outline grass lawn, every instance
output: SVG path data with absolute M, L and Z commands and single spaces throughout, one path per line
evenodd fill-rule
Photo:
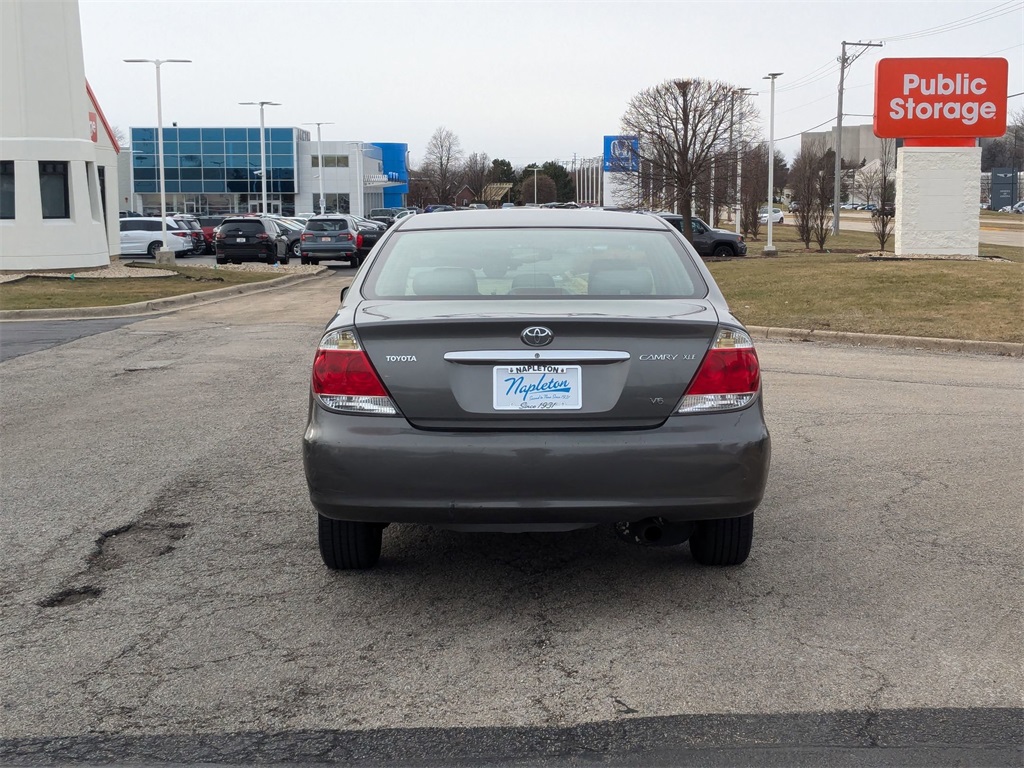
M 872 232 L 844 232 L 826 244 L 826 253 L 805 250 L 793 226 L 776 227 L 772 238 L 781 255 L 771 259 L 738 259 L 708 264 L 735 314 L 748 325 L 935 337 L 1024 342 L 1024 248 L 981 245 L 981 254 L 1012 259 L 1013 263 L 978 261 L 872 261 L 856 258 L 856 254 L 879 249 Z M 759 241 L 747 241 L 751 254 L 764 248 L 764 232 Z
M 199 267 L 173 266 L 131 263 L 131 266 L 166 269 L 179 273 L 173 276 L 145 278 L 97 278 L 39 277 L 31 276 L 19 281 L 0 284 L 0 309 L 42 309 L 111 306 L 139 302 L 272 279 L 281 275 L 270 272 L 247 272 Z

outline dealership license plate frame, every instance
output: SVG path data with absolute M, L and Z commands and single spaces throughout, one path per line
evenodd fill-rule
M 580 410 L 582 406 L 582 367 L 578 365 L 523 364 L 494 366 L 492 376 L 492 404 L 495 411 L 519 411 Z

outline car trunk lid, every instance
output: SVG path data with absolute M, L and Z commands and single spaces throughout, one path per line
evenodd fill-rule
M 355 312 L 355 329 L 365 352 L 403 415 L 416 427 L 443 429 L 639 428 L 659 426 L 671 413 L 697 370 L 719 326 L 714 306 L 705 299 L 588 300 L 566 308 L 566 303 L 543 301 L 516 301 L 514 311 L 490 301 L 460 300 L 457 305 L 440 301 L 363 301 Z M 543 329 L 553 335 L 548 343 L 533 347 L 528 329 Z

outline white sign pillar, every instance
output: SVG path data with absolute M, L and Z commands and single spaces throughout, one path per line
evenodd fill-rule
M 981 147 L 903 147 L 898 150 L 895 205 L 895 254 L 943 256 L 962 255 L 977 256 L 979 249 L 979 216 Z

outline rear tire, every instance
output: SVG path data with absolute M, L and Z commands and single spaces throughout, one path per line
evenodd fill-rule
M 371 568 L 378 563 L 381 550 L 383 525 L 374 523 L 338 520 L 318 515 L 318 532 L 320 552 L 325 566 L 332 570 L 359 570 Z
M 300 256 L 300 264 L 305 265 L 309 264 L 309 260 L 308 258 L 304 256 Z
M 747 559 L 752 545 L 753 527 L 753 513 L 742 517 L 700 521 L 689 540 L 689 545 L 694 559 L 700 564 L 710 566 L 726 566 L 739 565 Z
M 216 256 L 216 263 L 220 265 L 224 265 L 228 263 L 228 259 L 225 257 L 218 256 L 217 258 Z
M 162 242 L 158 241 L 154 241 L 148 245 L 147 249 L 147 253 L 149 257 L 155 258 L 158 250 L 160 250 L 162 246 Z

